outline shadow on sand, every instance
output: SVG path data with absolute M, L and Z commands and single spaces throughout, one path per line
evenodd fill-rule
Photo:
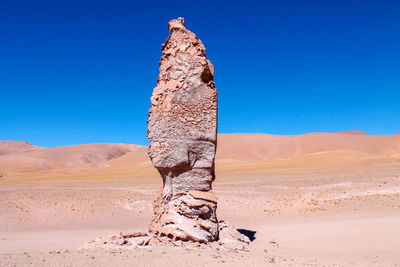
M 237 229 L 240 233 L 248 237 L 252 243 L 255 239 L 257 238 L 255 237 L 256 231 L 249 230 L 245 229 Z

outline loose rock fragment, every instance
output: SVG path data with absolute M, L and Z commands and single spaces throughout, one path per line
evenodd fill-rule
M 108 249 L 118 249 L 123 247 L 128 248 L 135 248 L 141 246 L 147 245 L 148 241 L 149 241 L 149 237 L 147 233 L 140 232 L 131 233 L 127 234 L 120 233 L 119 235 L 114 235 L 93 239 L 86 242 L 79 249 L 87 249 L 100 247 Z
M 246 236 L 242 234 L 235 228 L 231 225 L 226 222 L 220 220 L 219 225 L 219 239 L 218 243 L 223 247 L 228 249 L 241 250 L 248 250 L 250 242 L 250 239 Z

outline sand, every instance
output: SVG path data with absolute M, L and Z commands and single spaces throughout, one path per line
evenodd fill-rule
M 255 236 L 249 250 L 240 252 L 193 248 L 150 248 L 125 251 L 79 250 L 84 241 L 96 237 L 123 232 L 146 231 L 152 213 L 151 204 L 161 180 L 151 166 L 146 154 L 146 148 L 136 146 L 133 151 L 109 160 L 31 171 L 15 168 L 0 179 L 0 266 L 108 266 L 113 265 L 126 266 L 317 266 L 400 266 L 400 160 L 398 156 L 400 148 L 400 136 L 368 136 L 363 134 L 342 132 L 335 134 L 320 133 L 297 136 L 282 136 L 237 134 L 221 136 L 217 161 L 217 179 L 213 185 L 215 192 L 219 196 L 218 217 Z M 24 153 L 19 150 L 2 157 Z

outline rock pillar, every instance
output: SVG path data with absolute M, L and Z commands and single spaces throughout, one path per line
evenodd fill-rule
M 218 236 L 218 223 L 216 215 L 217 200 L 212 191 L 212 183 L 215 178 L 214 162 L 217 140 L 217 93 L 213 79 L 214 71 L 213 66 L 206 56 L 204 46 L 195 34 L 186 29 L 184 19 L 180 18 L 169 21 L 169 35 L 162 47 L 162 55 L 159 65 L 159 77 L 151 99 L 151 107 L 149 112 L 148 129 L 148 137 L 150 141 L 149 155 L 155 168 L 157 168 L 162 178 L 162 187 L 154 203 L 154 215 L 149 229 L 151 234 L 162 237 L 164 236 L 174 240 L 191 241 L 205 243 L 217 240 Z

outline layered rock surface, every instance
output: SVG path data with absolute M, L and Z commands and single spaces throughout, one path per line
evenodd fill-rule
M 165 236 L 173 240 L 192 241 L 203 243 L 218 240 L 218 223 L 216 215 L 217 201 L 212 191 L 211 184 L 215 178 L 214 161 L 217 139 L 217 94 L 213 80 L 213 66 L 207 58 L 205 52 L 205 47 L 195 34 L 186 29 L 183 17 L 169 22 L 168 26 L 170 34 L 162 48 L 163 55 L 160 62 L 158 82 L 153 92 L 149 114 L 148 127 L 148 137 L 150 141 L 149 154 L 153 164 L 158 170 L 163 180 L 163 185 L 154 204 L 154 215 L 149 229 L 151 234 L 161 237 Z
M 219 221 L 219 234 L 218 241 L 205 244 L 204 242 L 196 242 L 194 247 L 193 243 L 178 239 L 172 240 L 168 236 L 150 235 L 144 232 L 124 233 L 119 233 L 119 234 L 96 238 L 87 241 L 79 248 L 84 249 L 95 249 L 100 248 L 108 250 L 112 250 L 131 249 L 145 247 L 156 247 L 160 245 L 165 246 L 173 246 L 193 248 L 211 248 L 219 250 L 237 250 L 248 251 L 251 240 L 246 236 L 241 234 L 236 228 L 224 221 Z

